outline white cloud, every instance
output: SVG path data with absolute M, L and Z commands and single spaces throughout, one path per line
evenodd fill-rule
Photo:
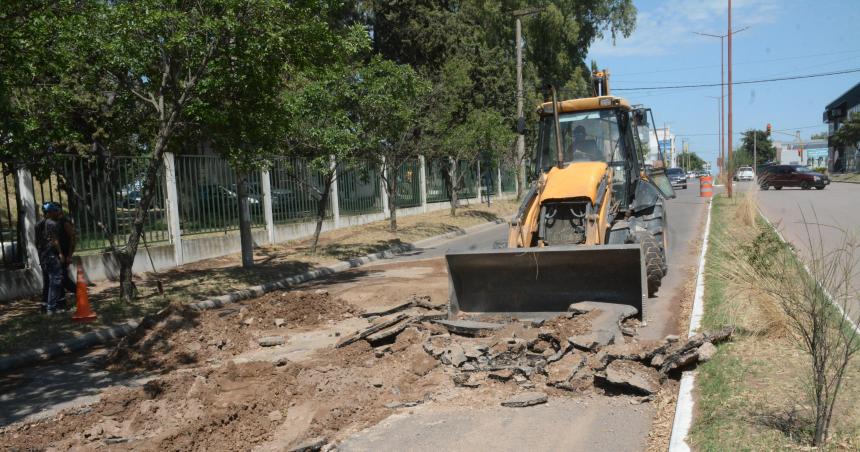
M 695 36 L 692 32 L 702 32 L 716 34 L 724 34 L 727 26 L 726 18 L 727 0 L 670 0 L 658 3 L 651 1 L 636 1 L 638 10 L 636 30 L 629 38 L 618 38 L 613 46 L 610 36 L 597 42 L 591 48 L 589 53 L 595 57 L 618 56 L 655 56 L 672 54 L 678 47 L 696 43 L 707 38 Z M 733 27 L 738 28 L 772 22 L 779 10 L 779 0 L 734 0 L 733 5 Z

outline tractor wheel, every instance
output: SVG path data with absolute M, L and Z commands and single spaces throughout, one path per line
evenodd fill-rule
M 659 289 L 664 273 L 663 269 L 665 264 L 665 260 L 658 239 L 648 232 L 641 232 L 636 234 L 637 242 L 641 244 L 644 252 L 645 258 L 646 273 L 649 297 L 654 296 Z
M 808 190 L 811 188 L 811 184 L 807 181 L 802 181 L 800 186 L 802 190 Z

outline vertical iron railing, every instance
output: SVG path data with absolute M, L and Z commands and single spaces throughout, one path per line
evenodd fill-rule
M 381 196 L 385 196 L 381 192 L 379 171 L 372 162 L 363 161 L 339 171 L 338 180 L 338 194 L 339 210 L 341 215 L 355 215 L 382 212 Z
M 403 208 L 421 206 L 420 183 L 420 163 L 418 159 L 413 160 L 408 160 L 400 166 L 397 176 L 397 208 Z
M 270 172 L 273 218 L 275 223 L 285 223 L 303 221 L 315 218 L 317 214 L 319 195 L 318 190 L 323 190 L 324 176 L 321 172 L 310 167 L 306 160 L 299 158 L 279 158 L 274 161 Z M 327 204 L 325 217 L 330 217 L 331 211 Z
M 187 235 L 234 231 L 239 229 L 238 178 L 235 170 L 229 165 L 228 161 L 219 156 L 209 155 L 180 155 L 175 158 L 176 166 L 176 177 L 181 235 Z M 265 227 L 265 217 L 263 211 L 263 198 L 259 171 L 253 170 L 247 174 L 248 188 L 248 199 L 250 210 L 252 227 Z
M 429 203 L 450 201 L 450 197 L 445 178 L 445 171 L 447 171 L 447 162 L 442 159 L 430 159 L 427 163 L 427 202 Z
M 501 168 L 501 186 L 502 192 L 507 193 L 516 192 L 516 169 L 511 165 L 503 164 Z
M 20 198 L 17 193 L 17 179 L 15 171 L 12 165 L 5 163 L 0 163 L 0 203 L 0 270 L 23 268 L 25 261 L 24 257 L 25 249 L 23 237 L 23 232 L 20 227 Z
M 477 164 L 474 162 L 460 161 L 457 166 L 458 170 L 462 177 L 460 181 L 461 185 L 461 188 L 458 192 L 458 196 L 463 199 L 473 198 L 477 197 L 476 173 L 477 169 Z
M 37 217 L 42 218 L 39 206 L 48 201 L 58 202 L 75 225 L 78 251 L 104 250 L 109 248 L 111 236 L 117 246 L 124 246 L 132 232 L 134 216 L 141 199 L 146 170 L 150 163 L 149 157 L 113 156 L 110 170 L 105 163 L 92 161 L 78 156 L 58 156 L 52 173 L 43 178 L 33 177 L 35 199 L 37 207 Z M 156 243 L 168 240 L 165 206 L 163 170 L 160 170 L 154 196 L 144 219 L 143 234 L 147 243 Z

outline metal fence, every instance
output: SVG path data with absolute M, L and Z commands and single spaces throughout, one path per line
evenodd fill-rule
M 183 155 L 175 158 L 179 213 L 181 234 L 186 235 L 233 231 L 239 229 L 239 216 L 237 178 L 236 172 L 230 166 L 227 161 L 217 156 Z M 250 206 L 252 227 L 264 227 L 263 199 L 259 172 L 255 171 L 248 175 L 248 201 Z
M 404 162 L 399 168 L 397 180 L 397 208 L 403 208 L 421 206 L 420 167 L 420 161 L 416 159 Z
M 477 163 L 468 164 L 466 161 L 459 162 L 457 167 L 462 177 L 461 181 L 462 187 L 458 193 L 458 197 L 465 199 L 477 197 L 477 187 L 476 183 L 477 173 Z
M 91 161 L 77 156 L 58 156 L 53 172 L 44 178 L 33 177 L 35 202 L 38 207 L 48 201 L 59 202 L 75 225 L 77 239 L 77 249 L 81 251 L 104 250 L 110 248 L 110 237 L 113 237 L 117 246 L 124 246 L 132 230 L 134 214 L 140 201 L 145 174 L 150 159 L 143 157 L 114 157 L 110 167 L 102 162 Z M 144 237 L 147 243 L 156 243 L 168 240 L 163 177 L 163 171 L 158 175 L 162 183 L 158 184 L 144 223 Z M 37 216 L 42 214 L 37 208 Z
M 316 217 L 320 193 L 316 190 L 322 190 L 324 183 L 324 177 L 321 172 L 310 167 L 306 160 L 299 158 L 284 158 L 274 160 L 270 173 L 273 217 L 275 223 L 288 223 L 308 220 Z M 326 218 L 331 216 L 330 203 L 326 208 Z
M 503 193 L 507 193 L 516 192 L 516 169 L 507 165 L 503 165 L 501 168 L 501 188 Z
M 378 169 L 370 162 L 362 162 L 351 167 L 342 169 L 338 176 L 338 198 L 340 214 L 358 214 L 377 213 L 382 211 L 380 179 Z
M 20 199 L 17 195 L 17 177 L 13 167 L 3 162 L 0 166 L 0 175 L 2 179 L 0 183 L 0 268 L 5 269 L 23 268 L 25 252 L 24 241 L 21 235 L 19 212 L 21 212 Z
M 445 171 L 447 171 L 447 162 L 441 159 L 432 159 L 427 161 L 427 203 L 450 201 L 450 197 L 445 178 Z

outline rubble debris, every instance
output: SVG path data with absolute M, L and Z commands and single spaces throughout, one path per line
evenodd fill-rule
M 717 348 L 711 342 L 706 342 L 698 348 L 697 353 L 698 351 L 698 356 L 699 362 L 705 362 L 710 361 L 717 352 Z
M 504 382 L 512 379 L 514 375 L 513 371 L 508 369 L 496 371 L 488 374 L 488 378 Z
M 245 326 L 251 326 L 253 323 L 255 319 L 252 317 L 250 317 L 243 320 L 242 319 L 242 324 Z
M 434 310 L 447 311 L 447 302 L 442 303 L 438 304 L 433 304 L 431 301 L 431 297 L 426 295 L 420 296 L 414 294 L 410 296 L 410 300 L 415 306 L 430 310 Z
M 571 344 L 577 348 L 588 351 L 596 351 L 607 345 L 614 343 L 617 336 L 610 331 L 602 330 L 583 335 L 573 336 L 567 339 Z
M 490 333 L 502 329 L 504 324 L 464 320 L 436 320 L 434 323 L 444 326 L 451 333 L 474 337 Z
M 571 304 L 568 309 L 568 312 L 579 315 L 589 313 L 593 311 L 600 311 L 603 313 L 611 313 L 613 317 L 616 317 L 616 321 L 620 321 L 638 314 L 638 310 L 632 306 L 623 304 L 618 304 L 586 301 Z
M 404 408 L 408 408 L 415 407 L 423 402 L 420 400 L 416 400 L 414 401 L 392 402 L 384 404 L 385 408 L 393 409 Z
M 706 333 L 699 333 L 691 337 L 685 343 L 678 343 L 670 347 L 663 353 L 654 356 L 651 362 L 651 366 L 659 367 L 660 372 L 664 374 L 677 369 L 682 369 L 699 361 L 699 348 L 706 343 L 715 344 L 727 340 L 733 333 L 733 328 L 727 327 L 716 332 Z
M 275 320 L 274 318 L 274 323 L 275 327 L 280 328 L 284 326 L 285 326 L 286 322 L 285 319 L 280 318 L 276 318 Z
M 414 306 L 413 301 L 407 301 L 409 302 L 402 303 L 393 307 L 377 311 L 369 311 L 359 315 L 364 318 L 373 317 L 380 317 L 392 314 L 409 308 Z
M 405 321 L 378 332 L 370 335 L 364 339 L 371 343 L 371 344 L 379 342 L 384 341 L 393 337 L 400 333 L 407 327 L 409 323 L 408 321 Z
M 656 393 L 659 389 L 661 385 L 661 376 L 657 371 L 638 362 L 625 360 L 615 360 L 608 365 L 602 374 L 596 374 L 597 378 L 610 385 L 631 389 L 639 393 L 646 395 L 650 395 Z
M 263 347 L 269 347 L 283 345 L 285 342 L 285 338 L 282 336 L 269 336 L 263 337 L 258 339 L 258 344 Z
M 502 402 L 501 405 L 507 407 L 527 407 L 536 405 L 546 403 L 548 399 L 547 395 L 541 392 L 525 392 L 516 395 Z
M 289 449 L 289 452 L 319 452 L 326 444 L 326 439 L 322 437 L 318 437 L 307 440 L 299 445 Z
M 362 340 L 371 335 L 377 332 L 394 325 L 407 318 L 408 316 L 404 314 L 400 314 L 395 317 L 380 322 L 362 331 L 341 340 L 334 348 L 340 348 L 353 343 L 357 341 Z
M 480 382 L 471 380 L 471 374 L 467 373 L 457 373 L 452 377 L 452 381 L 458 386 L 472 388 L 476 388 L 480 386 Z
M 569 354 L 557 362 L 548 366 L 546 370 L 547 374 L 547 385 L 552 386 L 559 387 L 564 389 L 565 385 L 575 378 L 579 371 L 587 365 L 587 357 L 579 354 Z

